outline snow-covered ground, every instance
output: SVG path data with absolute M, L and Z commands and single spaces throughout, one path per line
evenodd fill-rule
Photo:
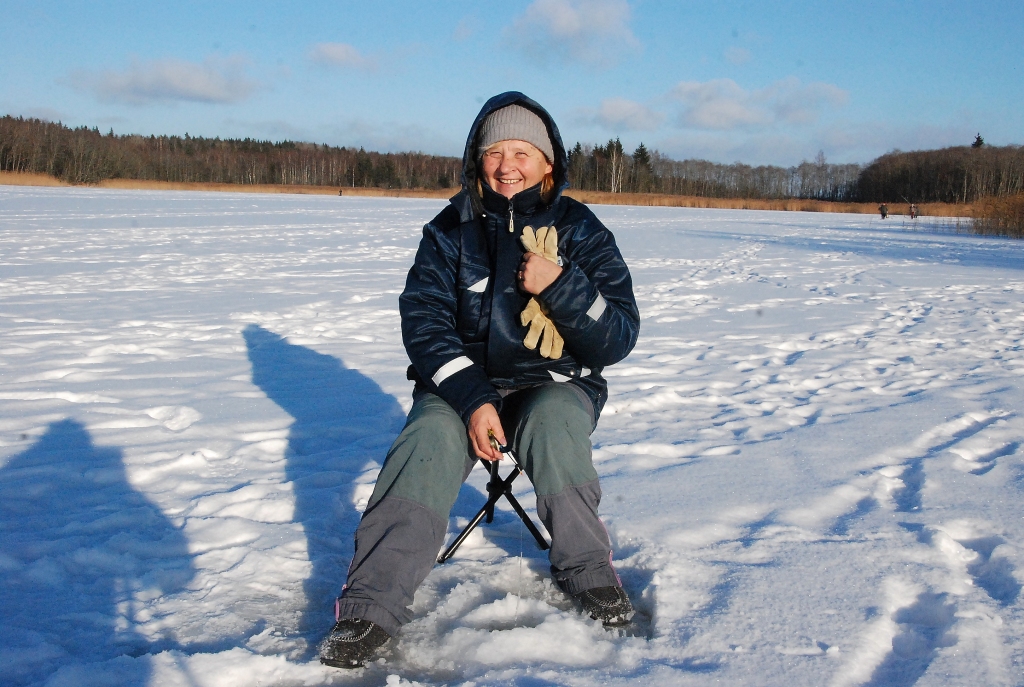
M 477 531 L 451 562 L 435 568 L 415 599 L 416 619 L 404 629 L 387 660 L 353 673 L 323 668 L 311 651 L 327 629 L 352 548 L 351 536 L 384 454 L 410 404 L 396 303 L 423 224 L 443 206 L 441 201 L 0 187 L 0 683 L 7 685 L 600 685 L 1024 685 L 1024 308 L 1024 243 L 935 232 L 869 216 L 597 206 L 593 210 L 613 229 L 632 271 L 643 320 L 640 342 L 627 360 L 607 371 L 612 395 L 593 440 L 605 495 L 602 512 L 615 543 L 618 570 L 639 612 L 636 632 L 618 637 L 583 619 L 549 582 L 546 559 L 510 510 Z M 483 469 L 473 474 L 454 509 L 451 531 L 465 523 L 482 501 Z M 516 490 L 529 505 L 532 494 L 523 478 Z

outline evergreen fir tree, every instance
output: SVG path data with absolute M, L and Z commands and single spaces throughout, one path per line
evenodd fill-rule
M 633 153 L 634 164 L 639 168 L 649 171 L 651 170 L 651 158 L 648 150 L 645 145 L 641 142 Z
M 643 193 L 649 191 L 651 186 L 651 179 L 653 172 L 650 153 L 642 141 L 633 152 L 633 169 L 632 171 L 633 191 Z

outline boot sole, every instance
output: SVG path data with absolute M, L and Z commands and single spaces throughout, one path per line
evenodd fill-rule
M 328 666 L 343 669 L 353 669 L 365 667 L 365 661 L 358 662 L 354 661 L 344 661 L 319 658 L 321 663 Z

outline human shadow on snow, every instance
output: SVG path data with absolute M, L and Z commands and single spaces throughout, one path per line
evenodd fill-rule
M 138 629 L 139 621 L 154 614 L 153 598 L 182 591 L 195 574 L 185 535 L 157 507 L 128 483 L 120 449 L 95 446 L 87 430 L 76 420 L 55 421 L 36 443 L 0 468 L 0 641 L 3 647 L 2 680 L 5 685 L 40 684 L 60 670 L 65 682 L 75 683 L 83 666 L 125 657 L 104 665 L 104 674 L 119 685 L 146 685 L 152 671 L 146 655 L 178 646 L 174 639 L 151 639 Z
M 404 424 L 405 414 L 396 399 L 359 371 L 347 368 L 339 359 L 288 342 L 285 338 L 254 324 L 242 331 L 252 368 L 252 381 L 295 420 L 288 435 L 286 478 L 293 484 L 296 521 L 302 524 L 307 540 L 307 552 L 313 570 L 303 584 L 306 603 L 298 628 L 311 647 L 326 633 L 333 619 L 333 599 L 340 593 L 353 551 L 353 534 L 361 514 L 354 508 L 356 481 L 372 462 L 382 463 L 389 446 Z

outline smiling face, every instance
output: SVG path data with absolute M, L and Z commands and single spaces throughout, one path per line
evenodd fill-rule
M 551 173 L 553 168 L 547 161 L 543 153 L 530 143 L 520 140 L 505 140 L 494 144 L 485 151 L 482 157 L 482 176 L 492 190 L 509 199 L 517 193 L 540 183 L 546 174 Z

